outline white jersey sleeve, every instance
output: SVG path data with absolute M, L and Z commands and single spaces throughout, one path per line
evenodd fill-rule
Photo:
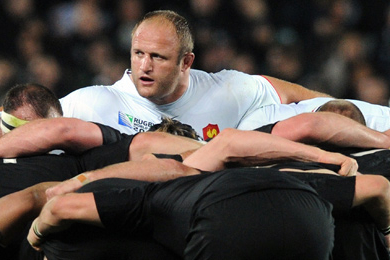
M 79 89 L 67 95 L 60 100 L 64 113 L 64 117 L 73 117 L 88 121 L 96 122 L 110 126 L 124 133 L 131 134 L 146 131 L 154 124 L 161 122 L 161 117 L 166 115 L 157 109 L 156 105 L 149 101 L 139 96 L 132 88 L 132 83 L 126 72 L 124 77 L 112 86 L 92 86 Z
M 107 90 L 105 86 L 92 86 L 79 89 L 75 91 L 60 99 L 65 118 L 66 117 L 74 117 L 85 120 L 92 121 L 100 122 L 104 116 L 103 109 L 103 105 L 99 106 L 98 104 L 101 96 L 105 96 L 106 100 L 110 98 L 107 94 Z M 86 97 L 89 97 L 86 103 Z

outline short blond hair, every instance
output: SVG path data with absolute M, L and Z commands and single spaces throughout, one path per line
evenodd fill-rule
M 132 37 L 134 36 L 135 32 L 141 24 L 145 21 L 152 19 L 159 18 L 164 19 L 170 22 L 174 27 L 178 38 L 180 43 L 179 57 L 182 57 L 185 53 L 189 53 L 193 52 L 194 44 L 194 40 L 188 21 L 184 17 L 173 11 L 169 10 L 156 10 L 158 11 L 153 11 L 146 14 L 136 25 L 133 29 L 132 33 Z

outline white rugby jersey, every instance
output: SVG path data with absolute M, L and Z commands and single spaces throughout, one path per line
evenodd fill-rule
M 300 103 L 283 104 L 279 104 L 266 106 L 257 111 L 251 115 L 251 121 L 261 120 L 260 125 L 265 125 L 286 119 L 293 116 L 303 113 L 310 112 L 314 112 L 321 106 L 334 98 L 319 97 L 311 99 L 298 102 Z M 350 99 L 345 99 L 353 103 L 360 109 L 363 114 L 366 121 L 367 126 L 378 131 L 385 131 L 390 129 L 390 108 L 386 106 L 377 105 L 362 101 Z
M 382 132 L 390 129 L 390 108 L 387 106 L 378 105 L 358 100 L 354 100 L 348 99 L 347 100 L 353 103 L 360 109 L 364 116 L 366 121 L 366 124 L 368 127 Z
M 250 75 L 233 70 L 223 70 L 217 73 L 210 73 L 192 69 L 190 73 L 189 87 L 182 97 L 172 103 L 163 105 L 157 105 L 139 95 L 130 77 L 131 72 L 127 70 L 122 78 L 111 86 L 91 86 L 76 90 L 60 100 L 62 105 L 65 117 L 74 117 L 89 121 L 105 124 L 115 128 L 124 133 L 132 134 L 148 130 L 150 126 L 160 122 L 162 116 L 168 116 L 190 125 L 205 139 L 212 138 L 224 128 L 242 128 L 241 125 L 245 125 L 246 129 L 253 129 L 259 127 L 259 121 L 246 121 L 253 112 L 266 105 L 281 103 L 280 97 L 272 85 L 266 78 L 256 75 Z

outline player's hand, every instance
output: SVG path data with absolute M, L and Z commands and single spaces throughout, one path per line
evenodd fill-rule
M 341 168 L 338 173 L 343 176 L 353 176 L 357 175 L 358 168 L 358 164 L 356 160 L 348 157 L 347 158 L 341 165 Z
M 327 152 L 327 154 L 324 161 L 322 162 L 331 164 L 340 165 L 340 170 L 338 171 L 339 175 L 344 176 L 355 176 L 357 173 L 358 168 L 358 164 L 356 160 L 352 158 L 339 153 L 335 153 Z
M 60 183 L 57 185 L 47 189 L 46 192 L 46 196 L 47 200 L 49 200 L 54 197 L 58 195 L 60 195 L 76 191 L 77 190 L 83 186 L 84 184 L 88 183 L 88 179 L 86 178 L 85 174 L 80 174 L 73 178 Z

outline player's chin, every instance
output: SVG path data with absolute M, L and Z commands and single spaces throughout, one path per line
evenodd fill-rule
M 156 90 L 152 87 L 142 87 L 137 89 L 139 94 L 143 97 L 149 99 L 153 99 L 156 95 Z

